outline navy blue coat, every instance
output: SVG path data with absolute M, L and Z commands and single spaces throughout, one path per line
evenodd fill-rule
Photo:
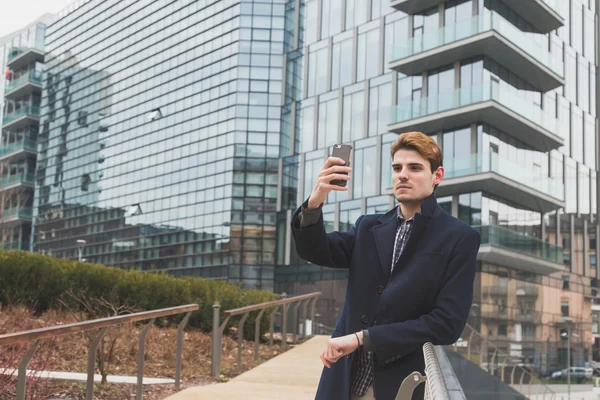
M 415 370 L 424 373 L 423 343 L 431 342 L 435 345 L 450 345 L 459 338 L 465 326 L 472 302 L 477 253 L 481 237 L 471 226 L 447 214 L 438 206 L 435 195 L 423 200 L 421 213 L 416 214 L 410 238 L 390 277 L 394 244 L 398 223 L 396 208 L 385 214 L 360 216 L 349 232 L 334 232 L 327 234 L 324 229 L 322 216 L 316 224 L 301 229 L 298 216 L 302 208 L 297 210 L 291 223 L 297 252 L 301 258 L 322 266 L 350 269 L 344 306 L 331 337 L 337 337 L 368 329 L 374 355 L 374 389 L 377 400 L 394 400 L 403 379 Z M 328 369 L 324 367 L 316 396 L 317 400 L 349 400 L 352 354 L 339 360 Z M 413 395 L 413 399 L 423 399 L 424 385 L 420 385 Z

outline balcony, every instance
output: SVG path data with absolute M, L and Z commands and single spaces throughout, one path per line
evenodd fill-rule
M 483 289 L 483 295 L 486 296 L 495 296 L 506 297 L 508 292 L 506 286 L 492 285 L 490 286 L 485 286 Z
M 444 159 L 445 177 L 436 190 L 436 196 L 441 197 L 455 194 L 482 191 L 502 198 L 506 198 L 526 208 L 542 212 L 546 212 L 564 207 L 564 186 L 560 179 L 543 176 L 524 166 L 513 162 L 500 156 L 496 153 L 480 153 L 461 158 Z
M 12 187 L 16 187 L 21 185 L 30 186 L 34 186 L 35 178 L 34 174 L 28 173 L 22 173 L 10 176 L 5 176 L 0 178 L 0 189 L 4 190 Z
M 31 71 L 9 82 L 5 87 L 5 98 L 10 99 L 22 98 L 35 92 L 41 93 L 42 87 L 42 73 L 38 71 Z
M 486 319 L 501 320 L 520 322 L 525 323 L 529 323 L 540 324 L 542 321 L 542 317 L 541 313 L 527 310 L 512 309 L 499 307 L 491 307 L 491 310 L 486 310 L 482 311 L 481 316 Z
M 538 295 L 538 288 L 534 286 L 517 286 L 516 291 L 516 295 L 519 297 L 537 297 Z
M 564 266 L 562 260 L 563 249 L 536 238 L 506 229 L 499 226 L 487 225 L 489 226 L 473 226 L 481 234 L 481 243 L 477 259 L 486 262 L 532 273 L 543 275 L 564 271 Z
M 40 110 L 39 106 L 32 106 L 28 105 L 21 108 L 11 113 L 4 115 L 2 122 L 2 128 L 5 129 L 11 128 L 13 130 L 17 130 L 23 127 L 32 122 L 39 123 Z
M 30 139 L 22 139 L 22 140 L 0 146 L 0 161 L 5 161 L 13 158 L 17 159 L 30 154 L 35 155 L 37 151 L 37 145 L 35 141 Z
M 467 59 L 478 56 L 486 56 L 494 60 L 516 74 L 540 91 L 545 92 L 564 85 L 564 65 L 561 54 L 552 54 L 533 37 L 538 35 L 523 32 L 495 12 L 486 10 L 484 14 L 461 21 L 456 24 L 437 29 L 418 37 L 412 38 L 402 45 L 393 47 L 390 67 L 406 75 L 412 75 L 449 65 L 456 61 Z
M 564 20 L 561 14 L 561 0 L 504 0 L 507 5 L 515 11 L 541 33 L 547 33 L 564 25 Z M 423 12 L 439 5 L 439 0 L 391 0 L 391 6 L 407 14 L 419 14 Z
M 14 219 L 23 219 L 32 220 L 32 208 L 14 207 L 16 208 L 7 209 L 2 212 L 1 217 L 3 221 Z
M 11 49 L 8 54 L 7 61 L 7 67 L 16 70 L 21 66 L 29 65 L 31 63 L 36 61 L 41 63 L 45 62 L 44 61 L 45 52 L 43 50 L 43 42 L 32 47 L 15 47 Z
M 558 120 L 530 102 L 520 97 L 512 86 L 491 81 L 477 85 L 464 87 L 445 93 L 416 100 L 407 99 L 399 101 L 399 105 L 391 109 L 389 130 L 398 133 L 413 130 L 419 130 L 425 132 L 434 132 L 458 127 L 467 126 L 476 121 L 488 123 L 507 133 L 516 133 L 519 140 L 539 151 L 546 152 L 564 146 L 564 139 L 559 135 L 560 129 Z

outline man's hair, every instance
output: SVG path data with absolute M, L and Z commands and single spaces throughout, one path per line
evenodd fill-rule
M 402 149 L 413 150 L 420 154 L 424 158 L 430 162 L 431 169 L 432 173 L 436 171 L 438 167 L 443 165 L 443 155 L 441 150 L 435 141 L 430 137 L 420 132 L 408 132 L 400 135 L 392 145 L 391 148 L 391 155 L 392 159 L 397 151 Z

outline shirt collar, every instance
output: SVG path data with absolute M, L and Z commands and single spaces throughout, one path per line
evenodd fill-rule
M 398 204 L 397 207 L 397 217 L 400 223 L 404 222 L 404 221 L 408 222 L 413 220 L 414 218 L 414 216 L 407 220 L 406 221 L 402 214 L 400 204 Z

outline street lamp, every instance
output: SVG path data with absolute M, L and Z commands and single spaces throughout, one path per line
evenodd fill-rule
M 86 244 L 86 240 L 80 239 L 78 241 L 77 239 L 78 257 L 78 261 L 83 262 L 83 250 Z
M 571 360 L 570 357 L 570 337 L 578 338 L 580 336 L 575 333 L 571 333 L 570 331 L 572 320 L 572 318 L 568 317 L 562 317 L 562 321 L 566 323 L 567 328 L 567 332 L 560 333 L 562 337 L 566 337 L 567 341 L 567 371 L 568 395 L 568 399 L 570 399 L 570 382 L 571 384 L 570 375 Z

